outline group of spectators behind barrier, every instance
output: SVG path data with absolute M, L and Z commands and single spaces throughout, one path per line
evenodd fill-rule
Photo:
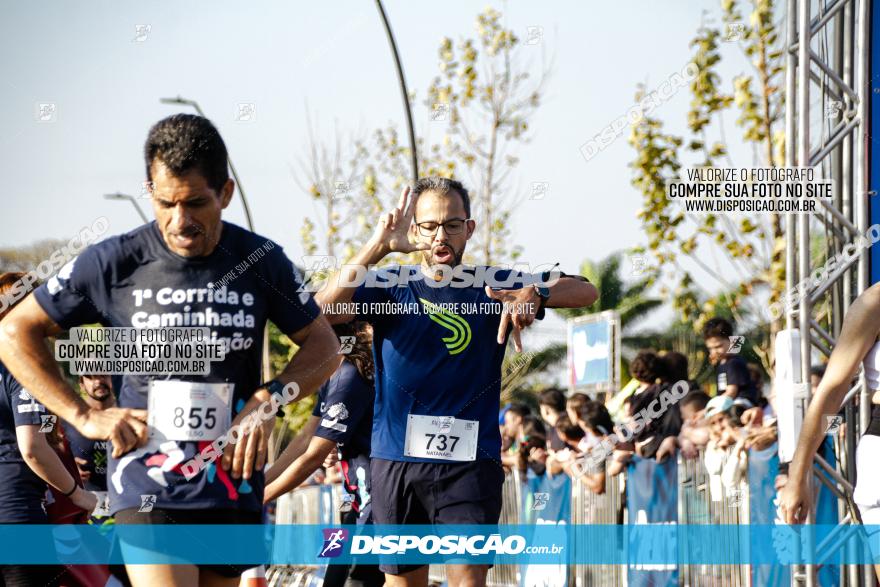
M 749 450 L 749 474 L 732 485 L 723 483 L 707 472 L 702 449 L 695 458 L 676 457 L 659 464 L 650 459 L 634 459 L 623 474 L 615 476 L 606 473 L 604 492 L 596 493 L 562 475 L 571 507 L 557 523 L 580 525 L 599 524 L 604 525 L 646 523 L 709 524 L 772 524 L 776 516 L 773 481 L 778 473 L 777 449 L 775 444 L 761 451 Z M 668 566 L 585 565 L 579 564 L 560 569 L 553 565 L 533 565 L 527 570 L 524 565 L 496 565 L 489 571 L 489 585 L 534 587 L 538 586 L 613 587 L 627 585 L 674 585 L 712 587 L 733 587 L 753 585 L 789 585 L 788 567 L 774 566 L 680 564 L 676 567 Z M 274 520 L 279 524 L 337 524 L 344 491 L 337 485 L 321 485 L 301 488 L 279 498 Z M 536 524 L 534 490 L 542 480 L 530 472 L 525 475 L 515 469 L 507 474 L 503 487 L 503 505 L 500 524 Z M 271 567 L 267 574 L 269 585 L 320 585 L 321 568 Z M 632 508 L 639 498 L 633 493 L 636 483 L 647 482 L 644 493 L 649 496 L 648 507 Z M 445 581 L 445 567 L 435 564 L 430 570 L 432 584 Z M 837 584 L 837 568 L 827 567 L 823 586 Z M 726 547 L 735 552 L 742 546 L 731 542 Z M 574 549 L 589 549 L 591 545 L 574 543 Z M 546 518 L 536 523 L 553 523 Z M 655 507 L 649 504 L 656 499 Z

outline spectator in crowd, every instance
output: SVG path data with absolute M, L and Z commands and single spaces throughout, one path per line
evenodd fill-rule
M 669 392 L 680 381 L 687 386 L 687 358 L 680 353 L 669 351 L 660 356 L 657 374 L 660 382 L 633 396 L 630 410 L 631 414 L 643 413 L 649 416 L 643 419 L 645 425 L 634 437 L 636 453 L 643 458 L 655 458 L 658 463 L 675 454 L 677 440 L 682 424 L 680 409 L 677 402 L 669 403 L 661 413 L 657 414 L 658 407 L 664 405 L 660 398 L 664 392 Z
M 679 436 L 678 443 L 684 456 L 688 458 L 696 458 L 699 449 L 704 449 L 709 441 L 709 427 L 708 422 L 704 417 L 704 412 L 710 400 L 709 396 L 701 391 L 691 391 L 679 402 L 682 419 L 682 426 Z
M 558 436 L 562 441 L 564 446 L 562 450 L 569 449 L 577 452 L 579 444 L 586 434 L 583 429 L 574 422 L 571 421 L 567 415 L 562 415 L 556 422 L 555 429 Z
M 573 393 L 567 400 L 565 410 L 571 422 L 578 423 L 581 406 L 590 401 L 590 397 L 583 393 Z
M 533 415 L 528 415 L 522 419 L 521 434 L 519 438 L 517 458 L 517 467 L 522 474 L 526 474 L 529 470 L 537 476 L 544 475 L 547 470 L 547 462 L 548 458 L 546 429 L 542 421 Z
M 565 394 L 560 390 L 556 388 L 552 388 L 541 391 L 539 395 L 539 413 L 546 426 L 547 432 L 548 447 L 553 450 L 559 450 L 563 448 L 564 444 L 558 435 L 555 429 L 555 425 L 560 416 L 565 414 L 566 410 L 566 401 Z
M 600 401 L 589 401 L 581 407 L 579 418 L 588 433 L 592 435 L 597 441 L 584 455 L 586 459 L 574 453 L 565 466 L 565 470 L 574 480 L 583 483 L 591 492 L 599 494 L 604 493 L 606 469 L 605 464 L 607 457 L 605 446 L 602 442 L 613 432 L 613 422 L 607 409 Z
M 503 441 L 503 445 L 507 446 L 507 450 L 503 452 L 501 457 L 503 465 L 509 468 L 519 467 L 519 443 L 522 436 L 522 425 L 526 417 L 531 415 L 531 409 L 526 405 L 522 403 L 512 403 L 506 410 L 503 415 L 504 422 L 501 429 Z
M 717 395 L 727 395 L 731 400 L 742 396 L 756 406 L 758 396 L 758 389 L 755 385 L 746 363 L 738 353 L 738 346 L 735 352 L 731 352 L 731 338 L 734 334 L 732 324 L 724 318 L 716 317 L 707 321 L 703 331 L 703 336 L 708 353 L 710 363 L 715 367 L 717 388 Z
M 713 397 L 707 405 L 704 416 L 709 421 L 710 437 L 704 456 L 705 468 L 710 477 L 709 485 L 713 500 L 718 500 L 716 493 L 720 491 L 722 485 L 729 492 L 737 488 L 747 471 L 747 455 L 745 451 L 745 436 L 741 432 L 741 424 L 738 418 L 734 416 L 734 404 L 732 399 L 725 395 Z
M 630 373 L 640 384 L 633 395 L 637 396 L 643 393 L 658 382 L 663 372 L 664 366 L 660 358 L 655 352 L 648 350 L 641 350 L 636 356 L 630 364 Z

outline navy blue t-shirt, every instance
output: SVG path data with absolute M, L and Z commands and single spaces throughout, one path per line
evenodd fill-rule
M 757 405 L 757 401 L 759 392 L 753 381 L 745 360 L 738 355 L 728 355 L 724 363 L 716 366 L 717 383 L 718 395 L 723 394 L 728 385 L 738 385 L 737 397 L 741 397 L 750 401 L 753 405 Z
M 43 523 L 47 520 L 44 503 L 47 486 L 25 463 L 17 444 L 16 427 L 30 425 L 42 425 L 43 421 L 42 416 L 47 415 L 45 407 L 34 399 L 0 362 L 0 523 Z
M 416 462 L 449 462 L 451 460 L 405 454 L 406 434 L 412 416 L 431 416 L 436 421 L 453 419 L 478 423 L 475 459 L 500 459 L 501 439 L 498 424 L 504 345 L 497 342 L 502 304 L 486 295 L 480 279 L 475 279 L 476 287 L 428 286 L 418 266 L 395 266 L 378 270 L 377 278 L 368 280 L 356 290 L 353 301 L 358 304 L 359 318 L 373 324 L 374 353 L 376 370 L 376 392 L 372 441 L 372 457 L 386 460 Z M 514 289 L 522 287 L 526 276 L 505 269 L 487 268 L 495 273 L 497 289 Z M 417 443 L 432 442 L 425 447 L 433 451 L 451 446 L 450 439 L 420 435 Z M 470 268 L 471 274 L 486 275 L 487 267 Z M 407 281 L 394 278 L 404 272 L 411 276 Z M 394 283 L 388 287 L 376 287 L 376 281 Z
M 81 434 L 70 423 L 64 422 L 63 426 L 64 434 L 69 444 L 72 455 L 76 458 L 85 460 L 86 464 L 77 466 L 90 473 L 89 478 L 84 484 L 85 490 L 103 492 L 107 491 L 106 475 L 107 471 L 107 447 L 108 441 L 88 439 Z
M 373 411 L 373 404 L 375 393 L 373 384 L 361 376 L 355 365 L 346 360 L 340 366 L 331 378 L 320 387 L 313 415 L 321 419 L 314 435 L 337 443 L 341 456 L 341 463 L 347 492 L 353 496 L 355 510 L 360 513 L 365 511 L 370 499 L 370 471 L 369 464 Z
M 97 322 L 105 326 L 147 328 L 191 326 L 210 327 L 212 336 L 229 349 L 223 361 L 213 361 L 208 376 L 124 376 L 118 403 L 123 408 L 147 408 L 149 380 L 164 379 L 233 384 L 231 415 L 234 419 L 261 382 L 261 355 L 263 332 L 267 319 L 272 321 L 285 333 L 295 333 L 312 322 L 321 313 L 310 296 L 298 292 L 300 284 L 291 262 L 276 243 L 224 221 L 219 243 L 210 256 L 184 259 L 168 249 L 154 221 L 130 232 L 92 245 L 34 293 L 38 303 L 59 326 L 66 328 Z M 248 480 L 234 479 L 214 462 L 187 482 L 179 467 L 208 446 L 209 442 L 151 440 L 148 444 L 117 459 L 109 456 L 107 484 L 112 512 L 142 506 L 142 495 L 155 496 L 154 507 L 174 509 L 225 508 L 261 511 L 264 483 L 262 472 Z

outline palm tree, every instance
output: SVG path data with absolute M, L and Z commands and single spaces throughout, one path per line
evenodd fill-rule
M 599 298 L 593 305 L 584 308 L 570 309 L 553 309 L 562 317 L 568 319 L 614 309 L 619 313 L 622 326 L 621 344 L 624 348 L 633 352 L 644 347 L 645 333 L 636 334 L 632 332 L 635 326 L 656 308 L 662 304 L 662 300 L 646 295 L 652 283 L 648 277 L 631 284 L 625 284 L 620 274 L 620 267 L 623 256 L 619 251 L 596 263 L 586 260 L 581 265 L 580 274 L 590 280 L 598 290 Z M 567 354 L 567 346 L 564 342 L 549 345 L 532 355 L 529 364 L 518 369 L 519 375 L 508 390 L 508 394 L 516 394 L 519 387 L 526 385 L 530 375 L 543 372 L 565 358 Z M 657 337 L 652 332 L 649 337 Z M 624 359 L 624 374 L 626 362 Z

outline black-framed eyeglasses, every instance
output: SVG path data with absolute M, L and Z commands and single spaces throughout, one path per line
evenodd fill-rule
M 461 234 L 464 230 L 468 219 L 454 218 L 441 223 L 429 221 L 416 224 L 421 235 L 426 236 L 432 236 L 436 234 L 442 226 L 446 234 L 451 235 Z

